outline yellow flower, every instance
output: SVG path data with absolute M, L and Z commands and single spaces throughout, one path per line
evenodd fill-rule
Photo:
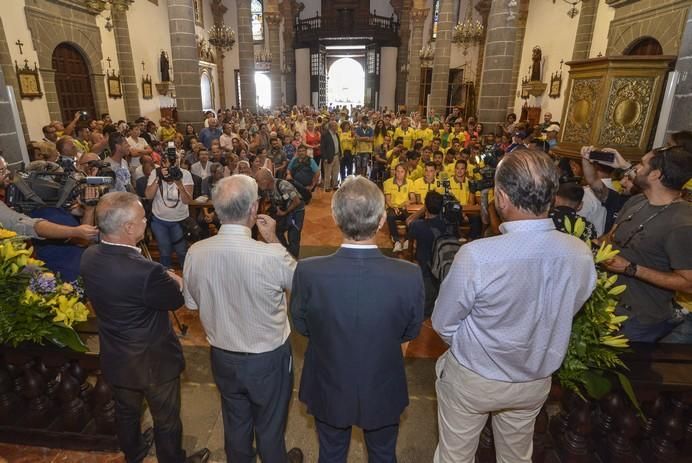
M 617 348 L 624 348 L 629 347 L 629 340 L 623 335 L 611 336 L 607 335 L 600 338 L 602 344 Z
M 40 267 L 44 266 L 45 264 L 43 261 L 29 257 L 28 256 L 26 264 L 27 266 Z
M 27 304 L 32 304 L 32 303 L 44 301 L 43 297 L 27 288 L 26 287 L 22 301 L 22 303 Z
M 596 255 L 595 262 L 598 264 L 604 261 L 610 260 L 620 252 L 617 250 L 613 250 L 612 245 L 603 242 Z
M 0 240 L 10 239 L 16 237 L 17 235 L 18 234 L 13 231 L 12 231 L 2 228 L 0 228 Z
M 75 297 L 69 298 L 64 295 L 60 295 L 50 300 L 49 302 L 52 306 L 52 312 L 56 315 L 53 319 L 54 322 L 63 322 L 66 326 L 71 327 L 75 321 L 85 321 L 89 312 L 84 305 Z
M 625 291 L 626 287 L 626 285 L 620 285 L 610 289 L 608 292 L 609 295 L 616 296 L 620 294 Z
M 572 225 L 570 220 L 569 217 L 565 217 L 564 223 L 565 229 L 566 230 L 568 234 L 573 234 L 572 231 Z
M 616 275 L 612 275 L 611 277 L 607 278 L 604 284 L 604 288 L 610 288 L 617 280 L 618 276 Z
M 74 287 L 69 283 L 64 283 L 60 286 L 59 290 L 61 293 L 67 295 L 73 292 L 74 291 Z
M 582 235 L 585 229 L 585 223 L 583 219 L 579 217 L 576 221 L 574 228 L 574 232 L 573 235 L 580 238 Z

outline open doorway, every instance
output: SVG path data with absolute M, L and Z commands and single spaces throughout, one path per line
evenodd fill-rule
M 257 106 L 264 109 L 270 108 L 271 104 L 271 81 L 267 74 L 262 72 L 255 72 L 255 86 L 256 90 Z
M 345 105 L 350 107 L 354 106 L 363 105 L 365 89 L 365 74 L 362 65 L 357 61 L 351 58 L 340 58 L 332 64 L 329 70 L 327 86 L 327 101 L 329 105 L 336 106 L 341 106 Z

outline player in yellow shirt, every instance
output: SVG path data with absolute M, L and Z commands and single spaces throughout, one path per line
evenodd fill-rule
M 411 190 L 410 198 L 413 203 L 420 204 L 424 204 L 427 194 L 431 191 L 436 191 L 443 194 L 444 190 L 438 186 L 437 175 L 435 164 L 431 162 L 425 164 L 423 177 L 416 179 L 413 183 L 412 192 Z
M 346 121 L 341 124 L 339 135 L 339 140 L 341 147 L 342 157 L 340 167 L 340 172 L 342 181 L 348 176 L 352 175 L 353 171 L 353 157 L 354 135 L 349 122 Z
M 403 141 L 404 147 L 408 150 L 412 149 L 413 143 L 416 137 L 415 130 L 409 124 L 409 120 L 407 117 L 402 117 L 401 124 L 395 131 L 393 136 L 396 140 L 396 138 L 401 137 Z
M 415 136 L 417 139 L 421 139 L 423 143 L 423 147 L 430 146 L 434 137 L 432 129 L 429 128 L 426 120 L 422 120 L 420 128 L 416 132 Z
M 420 155 L 415 151 L 407 151 L 406 158 L 407 178 L 409 182 L 413 182 L 423 177 L 424 173 L 424 165 L 420 163 Z
M 476 239 L 481 237 L 482 233 L 482 221 L 480 215 L 469 215 L 463 214 L 463 206 L 472 205 L 477 205 L 476 195 L 472 194 L 470 190 L 467 174 L 467 162 L 462 159 L 456 162 L 454 175 L 450 179 L 450 192 L 462 206 L 462 223 L 468 223 L 470 227 L 469 235 L 469 239 Z
M 406 167 L 402 164 L 396 165 L 394 176 L 386 180 L 383 185 L 386 206 L 387 208 L 387 222 L 391 238 L 394 243 L 393 252 L 399 252 L 408 248 L 408 240 L 402 243 L 402 239 L 397 229 L 397 221 L 405 221 L 408 215 L 407 208 L 410 202 L 411 183 L 406 179 Z

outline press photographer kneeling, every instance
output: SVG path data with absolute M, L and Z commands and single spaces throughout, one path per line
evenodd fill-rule
M 187 244 L 183 226 L 181 223 L 189 217 L 189 209 L 187 205 L 194 201 L 192 196 L 194 184 L 192 176 L 190 172 L 179 167 L 179 157 L 174 144 L 170 141 L 160 166 L 151 172 L 145 194 L 146 198 L 152 201 L 152 217 L 150 225 L 158 246 L 160 257 L 159 261 L 165 268 L 172 268 L 172 252 L 175 250 L 179 266 L 184 266 L 184 261 L 187 250 Z

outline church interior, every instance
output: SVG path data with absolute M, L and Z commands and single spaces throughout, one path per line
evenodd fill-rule
M 385 193 L 398 167 L 422 180 L 427 165 L 435 167 L 434 153 L 453 151 L 435 169 L 453 179 L 460 158 L 471 181 L 484 182 L 478 155 L 489 146 L 511 150 L 515 144 L 546 151 L 567 177 L 587 177 L 580 172 L 584 146 L 617 148 L 617 158 L 633 165 L 653 149 L 671 147 L 671 135 L 692 132 L 692 0 L 4 0 L 0 16 L 0 171 L 16 173 L 36 163 L 59 163 L 75 147 L 74 164 L 91 157 L 125 165 L 128 192 L 147 192 L 167 149 L 177 149 L 201 185 L 183 205 L 206 239 L 222 228 L 210 205 L 215 178 L 270 169 L 279 180 L 303 147 L 318 164 L 305 210 L 295 254 L 297 261 L 338 251 L 343 236 L 332 218 L 332 199 L 348 174 L 369 174 Z M 533 462 L 692 462 L 692 296 L 681 290 L 675 294 L 687 330 L 681 343 L 634 344 L 622 355 L 641 407 L 630 408 L 627 388 L 620 388 L 584 403 L 554 381 L 547 401 L 535 420 Z M 116 437 L 114 404 L 99 365 L 98 330 L 92 307 L 89 317 L 74 326 L 85 352 L 6 342 L 0 316 L 0 462 L 126 462 Z M 183 307 L 170 314 L 170 325 L 179 339 L 187 366 L 180 376 L 182 447 L 189 452 L 208 447 L 210 462 L 226 462 L 222 404 L 210 363 L 210 345 L 198 311 Z M 432 463 L 438 442 L 438 406 L 435 364 L 448 347 L 427 315 L 416 338 L 402 345 L 410 404 L 401 416 L 395 462 Z M 289 338 L 295 364 L 285 435 L 287 448 L 300 448 L 305 462 L 317 462 L 320 446 L 314 420 L 298 394 L 308 340 L 294 331 Z M 488 196 L 462 187 L 463 242 L 500 234 Z M 411 225 L 404 215 L 377 232 L 373 242 L 386 255 L 416 263 L 417 249 L 400 235 Z M 152 225 L 146 255 L 182 276 L 184 254 Z M 332 121 L 341 147 L 353 145 L 354 157 L 329 174 L 323 145 L 310 140 L 314 124 L 328 138 Z M 375 129 L 373 159 L 360 172 L 354 139 L 369 125 Z M 481 434 L 475 462 L 496 461 L 492 427 L 488 423 Z M 347 462 L 369 461 L 365 434 L 357 430 L 352 436 Z M 118 132 L 131 146 L 121 162 L 109 140 Z M 422 211 L 427 203 L 411 189 L 410 212 Z M 591 218 L 600 236 L 609 231 L 604 204 L 601 223 Z M 376 175 L 378 144 L 387 159 Z M 142 462 L 162 461 L 152 447 Z M 692 185 L 689 180 L 679 196 L 689 201 Z M 144 410 L 142 430 L 152 425 L 151 414 Z M 691 136 L 678 146 L 692 147 Z M 627 168 L 616 184 L 624 186 Z M 4 201 L 12 204 L 9 186 Z M 272 151 L 276 139 L 282 153 Z

